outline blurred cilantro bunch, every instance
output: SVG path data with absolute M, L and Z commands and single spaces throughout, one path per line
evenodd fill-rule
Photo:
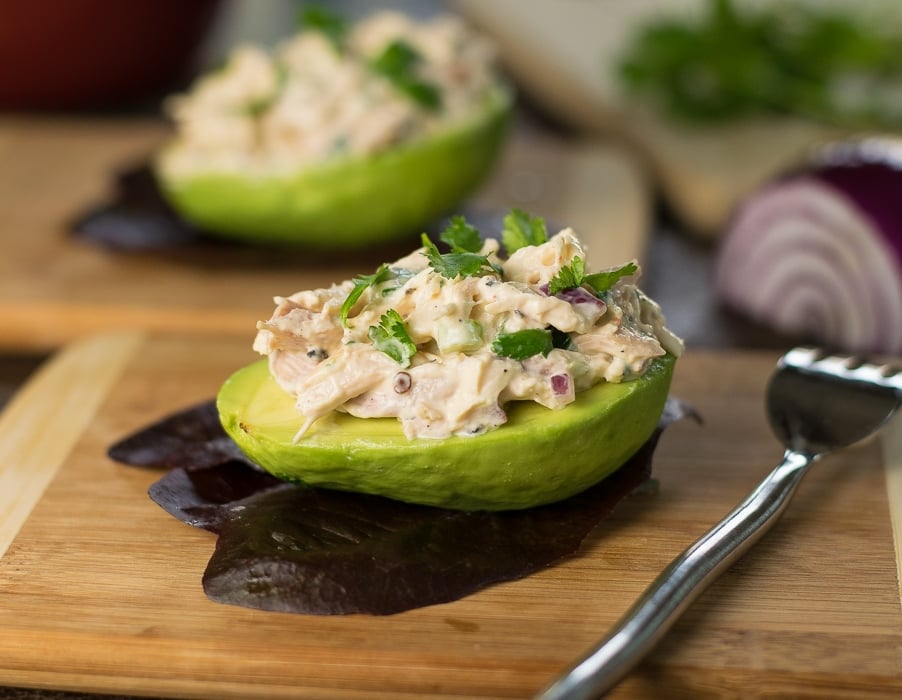
M 629 94 L 646 99 L 667 116 L 689 123 L 713 123 L 753 116 L 791 114 L 845 127 L 902 127 L 902 34 L 869 25 L 854 14 L 854 3 L 841 10 L 787 2 L 741 11 L 729 0 L 709 0 L 705 11 L 699 18 L 662 18 L 643 27 L 630 43 L 618 67 L 619 77 Z

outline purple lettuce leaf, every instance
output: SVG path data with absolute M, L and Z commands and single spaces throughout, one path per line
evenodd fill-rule
M 208 598 L 223 603 L 274 611 L 326 615 L 359 613 L 385 615 L 462 598 L 495 583 L 519 579 L 576 553 L 585 537 L 625 498 L 649 479 L 655 446 L 664 428 L 678 419 L 697 416 L 687 404 L 670 398 L 656 433 L 623 467 L 598 484 L 572 498 L 553 504 L 519 511 L 491 512 L 456 511 L 408 504 L 374 496 L 309 488 L 281 482 L 238 460 L 227 459 L 213 466 L 207 458 L 199 468 L 184 466 L 171 470 L 150 488 L 151 497 L 168 512 L 187 523 L 216 532 L 220 535 L 202 581 Z M 214 453 L 222 452 L 215 436 L 211 438 Z
M 173 468 L 182 467 L 190 469 L 216 465 L 232 459 L 247 460 L 243 453 L 222 428 L 214 401 L 208 401 L 188 408 L 168 416 L 118 441 L 108 449 L 108 456 L 112 459 L 133 466 Z

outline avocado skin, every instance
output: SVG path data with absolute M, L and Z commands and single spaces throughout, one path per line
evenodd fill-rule
M 216 403 L 224 428 L 249 458 L 265 470 L 282 479 L 313 486 L 368 493 L 408 502 L 464 510 L 509 510 L 526 508 L 561 500 L 587 489 L 620 467 L 654 432 L 666 401 L 676 360 L 669 355 L 655 360 L 645 374 L 634 381 L 601 384 L 579 394 L 575 402 L 556 412 L 531 402 L 521 401 L 507 405 L 509 420 L 504 426 L 479 436 L 407 440 L 395 418 L 361 419 L 340 413 L 318 420 L 298 444 L 290 442 L 302 421 L 291 398 L 271 377 L 265 359 L 237 371 L 223 384 Z
M 321 249 L 349 249 L 400 240 L 415 233 L 456 206 L 484 180 L 496 162 L 508 129 L 514 97 L 506 88 L 497 91 L 477 118 L 441 133 L 362 158 L 347 158 L 285 174 L 271 176 L 210 172 L 181 178 L 167 173 L 165 148 L 155 163 L 155 173 L 164 197 L 185 220 L 215 235 L 253 243 L 298 244 Z

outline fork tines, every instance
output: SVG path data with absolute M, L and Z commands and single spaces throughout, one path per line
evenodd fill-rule
M 779 366 L 791 367 L 803 372 L 819 373 L 842 379 L 867 383 L 895 390 L 902 398 L 902 368 L 893 364 L 887 363 L 880 365 L 867 361 L 864 357 L 829 353 L 822 348 L 802 346 L 794 348 L 786 353 L 779 361 Z

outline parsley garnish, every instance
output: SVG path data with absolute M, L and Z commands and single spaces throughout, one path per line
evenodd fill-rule
M 588 284 L 595 290 L 596 294 L 601 294 L 607 291 L 621 278 L 635 273 L 639 269 L 633 261 L 618 268 L 588 275 L 584 277 L 584 282 Z
M 339 315 L 342 326 L 348 327 L 347 319 L 350 312 L 357 301 L 366 289 L 394 278 L 387 264 L 383 264 L 372 274 L 355 277 L 352 281 L 354 286 L 342 304 Z
M 419 105 L 431 111 L 437 111 L 441 106 L 441 94 L 437 87 L 432 84 L 418 78 L 415 73 L 416 66 L 422 59 L 421 55 L 407 42 L 400 40 L 394 40 L 371 62 L 370 66 L 373 71 L 389 80 L 396 89 L 410 98 Z
M 553 296 L 567 289 L 579 287 L 585 279 L 585 265 L 583 260 L 580 256 L 575 256 L 569 265 L 562 266 L 556 275 L 550 280 L 548 291 L 549 295 Z
M 424 253 L 433 269 L 445 278 L 452 279 L 459 277 L 468 277 L 481 276 L 485 274 L 497 274 L 497 271 L 485 255 L 471 252 L 453 252 L 445 254 L 441 254 L 436 246 L 425 233 L 421 236 L 424 249 Z
M 347 33 L 347 24 L 344 18 L 322 7 L 314 5 L 306 8 L 302 13 L 300 19 L 301 26 L 321 32 L 339 53 L 343 47 L 345 37 Z
M 504 219 L 504 228 L 502 232 L 502 241 L 509 255 L 520 248 L 533 245 L 539 245 L 547 241 L 547 232 L 544 220 L 540 217 L 532 217 L 527 212 L 514 208 Z
M 552 331 L 545 329 L 527 329 L 509 333 L 499 333 L 494 339 L 491 346 L 492 351 L 498 356 L 510 358 L 516 360 L 523 360 L 538 354 L 547 356 L 554 347 Z
M 458 215 L 451 218 L 449 224 L 440 235 L 440 240 L 449 245 L 452 253 L 462 253 L 469 252 L 476 253 L 482 249 L 482 241 L 478 230 L 467 222 L 463 216 Z
M 576 288 L 585 284 L 591 287 L 598 296 L 607 291 L 622 277 L 635 273 L 639 267 L 633 262 L 628 263 L 620 267 L 588 275 L 584 274 L 585 264 L 581 257 L 575 256 L 569 265 L 562 266 L 556 275 L 549 283 L 548 294 L 553 296 L 568 289 Z
M 390 309 L 382 315 L 378 326 L 370 326 L 368 333 L 369 338 L 375 348 L 392 358 L 404 368 L 410 366 L 411 359 L 417 350 L 407 331 L 407 329 L 401 316 L 395 309 Z

